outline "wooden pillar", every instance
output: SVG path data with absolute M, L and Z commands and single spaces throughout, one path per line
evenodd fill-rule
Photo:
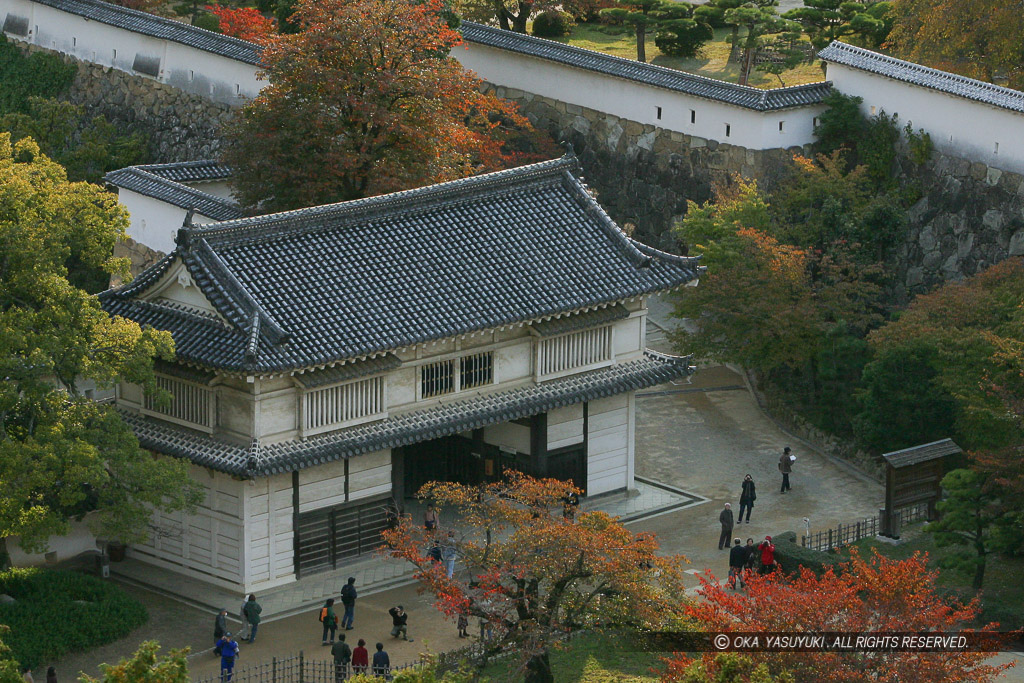
M 530 417 L 531 476 L 544 477 L 548 476 L 547 437 L 547 412 Z
M 299 523 L 300 495 L 299 497 L 299 472 L 296 468 L 292 473 L 293 534 L 293 567 L 296 578 L 300 578 L 299 565 L 300 550 Z M 271 520 L 271 534 L 273 531 L 273 502 L 271 499 L 270 503 L 269 516 Z

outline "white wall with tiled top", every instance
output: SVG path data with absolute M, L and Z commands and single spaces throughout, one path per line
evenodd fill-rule
M 1024 173 L 1024 114 L 969 100 L 953 95 L 899 81 L 877 74 L 830 62 L 827 67 L 827 75 L 839 92 L 864 99 L 861 107 L 864 114 L 898 114 L 900 129 L 910 123 L 914 131 L 922 129 L 928 132 L 936 149 L 945 153 L 978 162 L 1003 170 Z

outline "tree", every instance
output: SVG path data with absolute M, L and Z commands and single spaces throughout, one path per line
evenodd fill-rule
M 273 35 L 277 33 L 277 20 L 264 16 L 258 9 L 249 7 L 235 8 L 225 7 L 218 4 L 206 5 L 206 9 L 218 18 L 220 32 L 226 35 L 261 44 L 267 44 Z
M 4 625 L 0 625 L 0 683 L 24 683 L 24 679 L 20 671 L 18 662 L 12 658 L 10 648 L 4 643 L 2 639 L 10 630 L 8 626 Z
M 79 393 L 79 381 L 91 381 L 104 388 L 123 378 L 154 390 L 153 357 L 172 358 L 173 344 L 171 336 L 104 313 L 96 299 L 68 281 L 68 263 L 126 274 L 126 262 L 110 257 L 114 242 L 124 236 L 128 217 L 114 196 L 88 183 L 68 183 L 64 169 L 44 156 L 31 138 L 11 145 L 9 134 L 0 132 L 0 376 L 0 454 L 0 538 L 17 535 L 27 550 L 41 550 L 51 535 L 66 533 L 69 517 L 91 513 L 92 527 L 100 535 L 129 542 L 145 537 L 152 507 L 179 510 L 199 502 L 199 489 L 189 478 L 187 462 L 155 458 L 140 450 L 136 439 L 111 406 L 98 404 Z
M 972 585 L 975 590 L 982 590 L 988 556 L 994 552 L 1014 550 L 1021 542 L 1014 532 L 1012 525 L 1014 517 L 1001 497 L 986 487 L 987 474 L 965 469 L 957 469 L 946 474 L 941 481 L 945 498 L 936 505 L 942 517 L 927 527 L 926 531 L 935 535 L 938 547 L 965 546 L 941 560 L 941 566 L 973 575 Z
M 188 672 L 187 659 L 189 649 L 173 650 L 163 657 L 157 656 L 161 646 L 155 641 L 144 641 L 131 658 L 123 659 L 116 665 L 100 664 L 101 676 L 97 679 L 83 673 L 78 680 L 82 683 L 191 683 L 191 678 Z
M 602 10 L 601 16 L 633 27 L 635 33 L 637 54 L 637 61 L 646 63 L 646 37 L 648 29 L 654 27 L 658 19 L 653 12 L 662 6 L 662 0 L 615 0 L 618 6 Z
M 893 3 L 894 23 L 888 44 L 898 57 L 990 82 L 1004 82 L 1011 88 L 1024 88 L 1024 31 L 1020 30 L 1020 8 L 1018 4 L 995 0 L 973 0 L 967 3 L 956 0 L 897 0 Z
M 667 671 L 662 677 L 663 683 L 793 683 L 794 679 L 790 673 L 784 671 L 776 675 L 772 675 L 766 663 L 755 663 L 751 658 L 731 653 L 721 653 L 714 657 L 691 661 L 675 659 L 669 661 Z
M 736 8 L 744 4 L 745 0 L 709 0 L 704 4 L 698 6 L 694 11 L 694 18 L 708 24 L 714 28 L 730 27 L 731 32 L 727 40 L 731 47 L 728 62 L 734 62 L 738 58 L 740 43 L 739 38 L 739 24 L 730 24 L 725 21 L 725 12 L 730 9 Z
M 832 632 L 882 633 L 962 630 L 962 624 L 974 618 L 980 610 L 977 599 L 965 605 L 940 597 L 933 588 L 937 573 L 927 571 L 926 557 L 920 554 L 899 562 L 876 554 L 866 561 L 853 546 L 850 559 L 836 571 L 830 566 L 820 577 L 807 568 L 788 578 L 777 573 L 751 577 L 745 593 L 728 590 L 718 582 L 701 577 L 700 600 L 685 604 L 685 613 L 710 631 L 811 633 Z M 955 680 L 991 681 L 1011 664 L 995 666 L 984 663 L 990 654 L 982 652 L 934 653 L 866 652 L 814 652 L 755 652 L 748 655 L 755 664 L 766 664 L 773 675 L 788 670 L 798 683 L 881 681 L 895 683 L 911 680 L 923 683 L 942 683 Z M 687 656 L 678 656 L 669 671 L 691 665 Z M 991 624 L 981 630 L 989 631 L 996 627 Z
M 603 512 L 579 512 L 574 522 L 562 515 L 562 502 L 568 491 L 580 492 L 573 485 L 551 479 L 536 479 L 511 471 L 504 481 L 478 486 L 430 481 L 417 495 L 451 511 L 470 532 L 456 541 L 459 559 L 469 568 L 468 580 L 458 576 L 449 580 L 443 567 L 425 555 L 432 534 L 407 517 L 385 536 L 392 555 L 413 563 L 422 586 L 437 597 L 437 607 L 450 616 L 462 613 L 484 619 L 493 629 L 493 651 L 509 646 L 519 670 L 526 670 L 527 681 L 552 681 L 548 652 L 567 634 L 584 628 L 619 627 L 661 627 L 675 615 L 683 598 L 681 567 L 684 557 L 658 555 L 654 535 L 633 533 Z
M 661 52 L 667 55 L 679 57 L 695 57 L 707 41 L 714 39 L 713 27 L 702 18 L 694 15 L 694 6 L 681 2 L 663 2 L 657 13 L 655 44 Z
M 799 32 L 799 23 L 778 16 L 776 9 L 777 0 L 752 0 L 739 6 L 725 10 L 723 18 L 725 22 L 745 31 L 743 36 L 734 33 L 742 48 L 740 67 L 739 85 L 746 85 L 753 70 L 756 55 L 759 49 L 765 45 L 766 38 L 775 34 Z
M 552 146 L 548 138 L 530 137 L 534 132 L 512 104 L 480 92 L 480 83 L 448 55 L 461 39 L 448 25 L 440 1 L 370 0 L 317 2 L 309 0 L 299 4 L 293 18 L 304 27 L 299 34 L 277 37 L 263 53 L 269 85 L 243 109 L 227 133 L 225 161 L 236 169 L 236 190 L 243 205 L 268 211 L 306 207 L 412 188 L 518 164 L 548 154 Z
M 854 36 L 863 46 L 877 49 L 882 45 L 891 29 L 892 2 L 851 2 L 847 0 L 804 0 L 803 6 L 788 11 L 783 16 L 788 19 L 799 21 L 815 49 L 821 50 L 834 40 L 848 41 Z

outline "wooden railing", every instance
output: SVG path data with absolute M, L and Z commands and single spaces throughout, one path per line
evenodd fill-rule
M 801 546 L 808 548 L 821 551 L 826 551 L 856 542 L 862 539 L 877 536 L 882 528 L 879 516 L 871 516 L 852 523 L 840 524 L 835 527 L 801 536 Z M 901 527 L 913 522 L 925 520 L 928 516 L 928 506 L 926 502 L 897 510 Z

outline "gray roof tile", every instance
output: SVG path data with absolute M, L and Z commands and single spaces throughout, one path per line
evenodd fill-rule
M 768 111 L 819 103 L 832 91 L 829 81 L 767 90 L 735 84 L 572 46 L 561 43 L 471 22 L 463 21 L 461 27 L 462 35 L 466 41 L 560 63 L 577 68 L 588 70 L 757 111 Z
M 312 388 L 351 380 L 371 375 L 379 374 L 399 367 L 402 363 L 397 356 L 389 353 L 353 363 L 347 363 L 300 374 L 296 374 L 293 378 L 306 388 Z
M 216 160 L 199 160 L 195 161 L 139 165 L 134 167 L 153 174 L 165 179 L 181 183 L 223 180 L 231 178 L 233 174 L 232 168 Z
M 195 209 L 198 214 L 217 220 L 228 220 L 241 217 L 245 214 L 238 205 L 226 199 L 209 194 L 149 171 L 143 166 L 122 168 L 108 173 L 103 177 L 105 182 L 116 187 L 128 190 L 186 209 Z
M 190 460 L 198 465 L 240 476 L 261 476 L 290 471 L 384 449 L 397 447 L 542 413 L 561 407 L 595 400 L 620 393 L 642 389 L 692 374 L 691 357 L 678 357 L 647 351 L 642 359 L 526 387 L 498 392 L 391 417 L 301 441 L 290 441 L 259 447 L 231 444 L 192 430 L 132 412 L 121 412 L 144 448 Z
M 945 456 L 963 453 L 962 449 L 949 438 L 900 450 L 883 454 L 883 459 L 890 465 L 898 469 Z
M 916 85 L 1017 112 L 1024 112 L 1024 92 L 942 71 L 892 57 L 834 40 L 830 45 L 817 55 L 824 61 L 859 69 Z
M 374 198 L 183 229 L 171 259 L 184 262 L 197 286 L 229 325 L 162 304 L 139 300 L 171 264 L 163 259 L 130 284 L 100 294 L 105 310 L 173 333 L 179 360 L 232 372 L 272 373 L 320 366 L 454 336 L 576 312 L 687 284 L 701 274 L 698 259 L 668 255 L 633 241 L 618 229 L 576 176 L 580 169 L 574 157 L 566 158 Z M 259 316 L 258 335 L 253 339 L 253 316 Z
M 257 66 L 261 64 L 262 47 L 257 44 L 198 28 L 185 23 L 97 0 L 33 0 L 45 5 L 92 20 L 157 38 L 168 40 Z

